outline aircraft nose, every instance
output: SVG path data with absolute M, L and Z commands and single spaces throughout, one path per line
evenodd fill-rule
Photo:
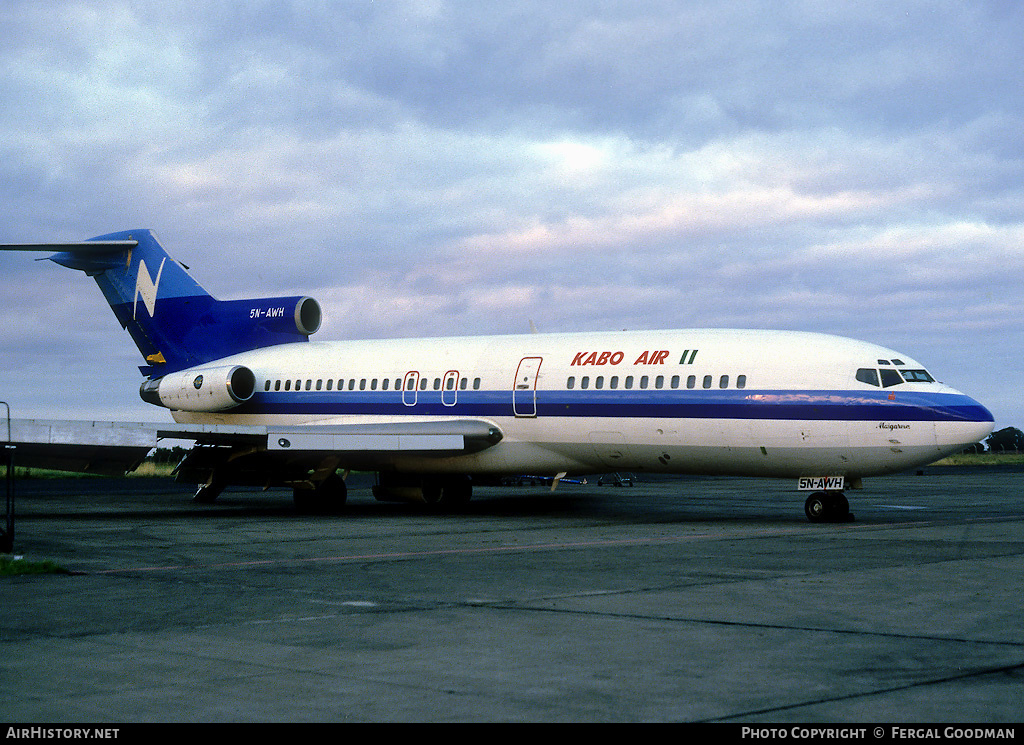
M 982 441 L 990 435 L 993 429 L 993 423 L 991 422 L 976 422 L 966 423 L 963 427 L 962 431 L 963 437 L 961 438 L 965 447 Z
M 982 441 L 992 432 L 994 425 L 994 417 L 986 407 L 977 401 L 963 394 L 956 393 L 954 403 L 946 409 L 951 416 L 946 421 L 938 422 L 936 432 L 940 447 L 958 448 L 962 449 Z

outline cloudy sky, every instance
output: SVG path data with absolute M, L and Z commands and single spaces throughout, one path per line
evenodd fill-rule
M 319 339 L 527 332 L 532 319 L 542 331 L 715 327 L 806 329 L 865 339 L 898 349 L 992 408 L 999 426 L 1024 426 L 1021 365 L 1024 293 L 1024 4 L 1018 2 L 742 0 L 613 2 L 351 1 L 331 2 L 6 2 L 0 5 L 0 242 L 77 240 L 117 230 L 148 227 L 219 298 L 311 293 L 326 311 Z M 25 254 L 0 254 L 0 395 L 18 416 L 162 420 L 162 412 L 137 398 L 139 355 L 87 277 Z

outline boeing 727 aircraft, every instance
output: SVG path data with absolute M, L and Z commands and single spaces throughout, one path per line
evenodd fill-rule
M 378 472 L 378 498 L 406 497 L 457 504 L 470 499 L 473 483 L 503 475 L 542 474 L 555 478 L 614 471 L 793 478 L 809 494 L 804 511 L 812 522 L 851 519 L 844 488 L 857 488 L 864 477 L 907 470 L 960 451 L 990 434 L 994 418 L 982 404 L 935 380 L 922 364 L 900 352 L 841 337 L 799 332 L 707 329 L 329 342 L 308 341 L 320 325 L 321 307 L 309 296 L 219 301 L 204 290 L 181 264 L 170 258 L 150 230 L 132 230 L 68 244 L 16 244 L 4 249 L 55 252 L 49 260 L 92 276 L 144 357 L 141 398 L 170 411 L 175 423 L 157 429 L 156 436 L 196 442 L 178 469 L 178 478 L 198 484 L 197 500 L 210 502 L 228 484 L 289 486 L 298 506 L 345 500 L 344 474 L 353 469 Z

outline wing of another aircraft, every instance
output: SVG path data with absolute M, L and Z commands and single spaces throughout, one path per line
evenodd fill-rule
M 12 419 L 6 432 L 0 420 L 0 437 L 7 435 L 4 444 L 15 446 L 14 457 L 16 466 L 86 473 L 117 475 L 134 470 L 157 445 L 156 425 L 136 423 L 79 421 L 61 421 Z

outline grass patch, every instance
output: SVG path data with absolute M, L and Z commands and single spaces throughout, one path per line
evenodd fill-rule
M 100 474 L 94 474 L 29 467 L 24 467 L 16 466 L 14 470 L 14 475 L 16 480 L 31 479 L 51 479 L 74 478 L 100 478 Z M 0 467 L 0 479 L 5 479 L 7 475 L 7 471 L 6 467 Z
M 136 470 L 127 474 L 128 477 L 157 478 L 170 478 L 172 475 L 177 463 L 162 463 L 146 460 Z
M 15 466 L 14 473 L 16 479 L 73 479 L 110 478 L 110 475 L 93 473 Z M 171 478 L 175 464 L 169 463 L 157 463 L 145 460 L 135 471 L 123 475 L 129 478 Z M 5 479 L 7 472 L 6 466 L 0 466 L 0 480 Z
M 1012 465 L 1024 465 L 1024 453 L 995 453 L 987 452 L 978 454 L 958 454 L 950 456 L 934 463 L 934 465 L 977 466 Z
M 51 574 L 71 574 L 69 570 L 49 560 L 38 562 L 25 560 L 8 555 L 0 555 L 0 577 L 9 576 Z

